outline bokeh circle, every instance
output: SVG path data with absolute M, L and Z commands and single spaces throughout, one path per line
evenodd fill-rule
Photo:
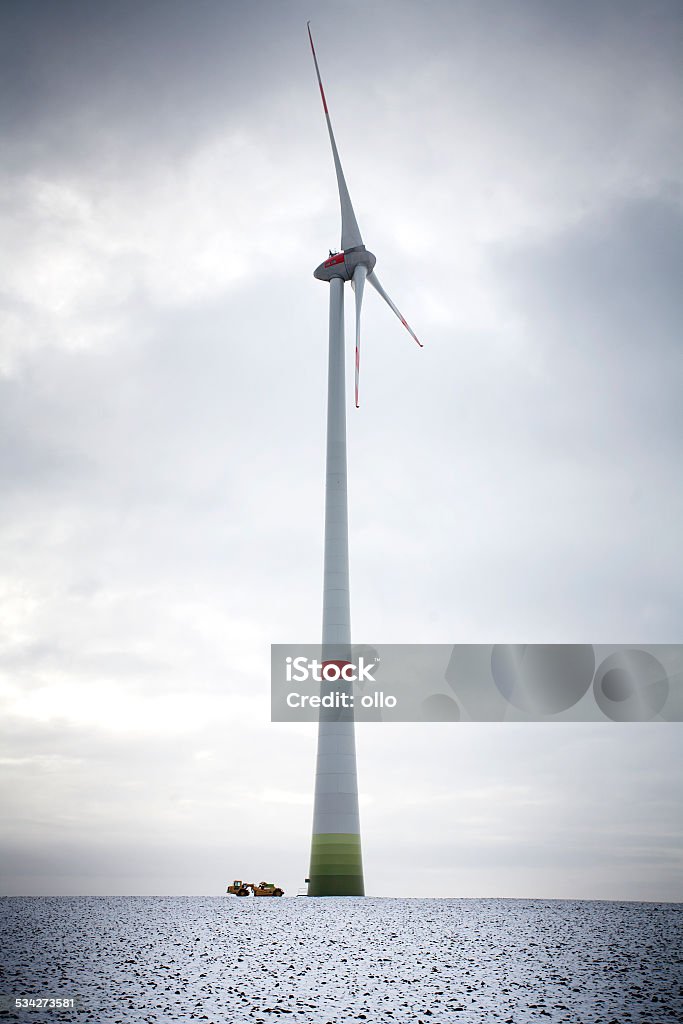
M 597 669 L 593 685 L 594 698 L 605 715 L 614 721 L 628 722 L 647 721 L 652 719 L 662 710 L 669 694 L 669 680 L 665 669 L 653 655 L 641 649 L 627 649 L 608 656 Z
M 498 644 L 493 647 L 491 655 L 491 674 L 502 696 L 512 705 L 526 712 L 542 716 L 559 713 L 573 706 L 583 697 L 590 687 L 595 668 L 595 655 L 592 645 L 508 645 Z

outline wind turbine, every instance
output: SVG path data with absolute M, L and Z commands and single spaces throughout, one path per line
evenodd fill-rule
M 347 477 L 344 354 L 344 283 L 350 280 L 355 293 L 356 329 L 355 368 L 355 405 L 359 406 L 360 318 L 365 280 L 371 283 L 421 347 L 421 343 L 381 285 L 374 271 L 376 257 L 365 247 L 353 209 L 335 141 L 309 23 L 308 32 L 332 150 L 341 206 L 341 252 L 331 255 L 313 271 L 316 279 L 330 283 L 324 571 L 322 654 L 323 665 L 348 663 L 351 659 L 348 548 Z M 308 887 L 308 896 L 364 896 L 353 710 L 320 711 L 311 853 Z M 328 685 L 338 691 L 345 688 L 341 680 Z M 345 687 L 351 693 L 350 682 Z

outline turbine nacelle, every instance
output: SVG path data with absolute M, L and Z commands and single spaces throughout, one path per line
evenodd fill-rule
M 319 265 L 314 272 L 314 278 L 327 282 L 335 278 L 340 278 L 345 281 L 352 280 L 357 266 L 362 265 L 366 267 L 366 273 L 370 274 L 375 266 L 376 258 L 374 254 L 367 250 L 364 245 L 358 245 L 337 253 L 331 254 L 329 258 Z

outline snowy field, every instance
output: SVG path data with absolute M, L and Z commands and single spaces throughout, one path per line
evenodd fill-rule
M 17 898 L 0 899 L 1 991 L 5 1000 L 0 1019 L 98 1022 L 272 1022 L 279 1018 L 295 1024 L 322 1024 L 354 1021 L 437 1024 L 568 1022 L 575 1024 L 659 1024 L 683 1020 L 683 905 L 508 900 L 264 899 L 219 897 Z M 7 996 L 79 996 L 79 1010 L 9 1011 Z

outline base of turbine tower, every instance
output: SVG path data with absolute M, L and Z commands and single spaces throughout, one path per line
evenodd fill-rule
M 308 882 L 308 896 L 365 896 L 360 835 L 356 834 L 328 833 L 319 833 L 312 836 L 311 859 Z

